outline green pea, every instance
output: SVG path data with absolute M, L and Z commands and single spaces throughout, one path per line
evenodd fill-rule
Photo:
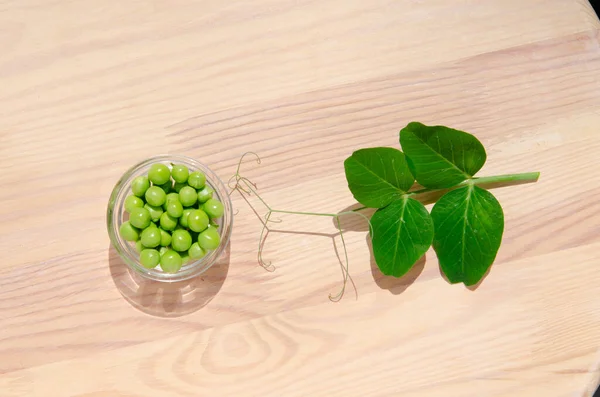
M 172 250 L 167 250 L 161 255 L 160 262 L 161 267 L 164 272 L 169 273 L 175 273 L 181 268 L 182 264 L 182 260 L 180 254 Z
M 182 265 L 186 265 L 190 260 L 189 254 L 186 252 L 180 254 L 182 262 Z
M 147 203 L 153 206 L 162 206 L 166 201 L 166 194 L 163 189 L 157 186 L 152 186 L 145 192 L 145 198 Z
M 162 246 L 159 250 L 159 254 L 161 255 L 162 258 L 162 255 L 168 251 L 170 250 L 168 248 L 163 246 L 163 248 Z
M 209 217 L 204 211 L 200 210 L 194 210 L 189 214 L 188 219 L 188 224 L 190 229 L 195 232 L 201 232 L 207 228 L 209 224 Z
M 165 202 L 163 205 L 163 209 L 166 210 L 167 206 L 167 205 L 170 201 L 175 199 L 179 201 L 179 197 L 178 193 L 174 192 L 170 192 L 172 193 L 167 194 Z
M 213 219 L 210 219 L 209 225 L 211 226 L 209 227 L 219 228 L 220 225 Z
M 119 234 L 120 232 L 121 237 L 127 241 L 137 241 L 139 238 L 139 230 L 134 227 L 130 222 L 131 221 L 125 221 L 127 222 L 123 222 L 119 229 Z
M 224 208 L 222 203 L 218 200 L 213 198 L 210 199 L 205 202 L 204 206 L 204 210 L 209 217 L 213 219 L 218 218 L 222 216 L 224 212 Z
M 195 189 L 202 189 L 205 185 L 206 181 L 206 177 L 204 173 L 197 171 L 190 173 L 187 181 L 188 185 Z
M 189 249 L 192 243 L 192 239 L 190 233 L 185 230 L 175 230 L 172 235 L 172 239 L 171 246 L 173 250 L 181 252 L 186 251 Z
M 162 185 L 168 182 L 170 178 L 171 174 L 169 168 L 165 165 L 161 163 L 154 163 L 150 168 L 148 173 L 148 177 L 150 181 L 155 185 Z
M 171 234 L 166 231 L 162 229 L 160 229 L 161 237 L 160 245 L 163 247 L 166 247 L 170 245 L 172 240 L 172 238 Z
M 160 220 L 160 227 L 166 231 L 170 231 L 175 229 L 178 223 L 176 218 L 171 217 L 167 212 L 165 212 L 161 215 Z
M 193 206 L 197 201 L 197 197 L 198 199 L 197 193 L 195 189 L 189 186 L 187 186 L 182 188 L 179 192 L 179 200 L 183 206 L 188 207 Z
M 129 222 L 135 227 L 139 229 L 144 229 L 150 225 L 151 221 L 151 217 L 149 211 L 145 208 L 141 208 L 135 207 L 137 208 L 133 208 L 129 215 Z
M 149 204 L 147 204 L 143 207 L 145 208 L 149 211 L 151 218 L 153 222 L 157 222 L 159 221 L 161 216 L 164 211 L 163 211 L 162 207 L 158 206 L 153 206 Z
M 167 203 L 167 207 L 166 212 L 171 216 L 175 218 L 178 218 L 182 216 L 183 212 L 183 207 L 179 200 L 172 200 Z
M 201 203 L 205 203 L 205 202 L 213 197 L 214 190 L 208 186 L 206 186 L 198 192 L 198 202 Z
M 192 259 L 199 259 L 205 256 L 206 255 L 206 251 L 201 247 L 200 247 L 199 243 L 196 242 L 191 245 L 189 250 L 188 251 L 189 257 Z
M 178 194 L 181 190 L 181 189 L 188 186 L 187 183 L 180 183 L 176 182 L 174 185 L 174 189 Z
M 190 208 L 188 208 L 183 210 L 183 214 L 182 215 L 179 219 L 179 223 L 182 227 L 187 228 L 189 227 L 188 220 L 189 214 L 194 210 Z
M 212 250 L 216 249 L 219 245 L 220 241 L 220 237 L 219 233 L 217 229 L 212 227 L 209 227 L 198 235 L 198 243 L 200 247 L 206 250 Z
M 159 246 L 161 241 L 161 236 L 160 231 L 158 227 L 154 225 L 150 225 L 150 226 L 143 230 L 141 234 L 140 240 L 145 247 L 152 248 Z
M 179 183 L 184 183 L 188 180 L 189 174 L 189 170 L 185 165 L 179 164 L 175 164 L 172 168 L 171 174 L 174 180 Z
M 145 249 L 145 248 L 141 242 L 141 241 L 138 240 L 135 245 L 136 252 L 141 253 L 141 251 Z
M 139 208 L 144 207 L 144 201 L 140 198 L 134 195 L 130 195 L 125 199 L 124 204 L 125 210 L 129 213 L 134 208 Z
M 150 183 L 148 177 L 144 176 L 137 176 L 132 182 L 131 188 L 134 195 L 138 197 L 144 197 L 145 193 L 150 186 Z
M 154 249 L 143 249 L 140 254 L 140 263 L 146 268 L 150 269 L 155 268 L 159 264 L 160 260 L 160 255 L 158 251 Z
M 167 194 L 171 192 L 173 189 L 173 185 L 171 180 L 170 180 L 164 184 L 157 186 L 159 187 Z

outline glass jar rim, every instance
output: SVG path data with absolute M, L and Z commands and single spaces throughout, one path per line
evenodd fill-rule
M 125 171 L 115 185 L 111 193 L 107 208 L 107 228 L 111 243 L 121 258 L 129 268 L 146 278 L 157 281 L 174 282 L 189 279 L 202 273 L 212 266 L 222 255 L 229 243 L 233 222 L 233 209 L 229 194 L 222 180 L 206 165 L 191 157 L 181 155 L 161 154 L 146 159 L 135 164 Z M 206 176 L 207 184 L 211 186 L 223 204 L 225 210 L 219 230 L 221 241 L 218 248 L 197 260 L 191 260 L 183 266 L 181 270 L 175 273 L 167 273 L 154 269 L 148 269 L 142 266 L 139 260 L 139 256 L 131 244 L 120 237 L 119 231 L 124 211 L 124 200 L 130 188 L 134 178 L 143 174 L 143 170 L 155 163 L 179 163 L 188 166 L 191 172 L 196 171 L 202 171 Z

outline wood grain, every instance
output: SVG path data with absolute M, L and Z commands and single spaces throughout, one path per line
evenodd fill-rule
M 0 0 L 0 218 L 0 396 L 57 396 L 399 396 L 590 396 L 600 376 L 600 269 L 597 265 L 600 245 L 599 161 L 600 93 L 600 23 L 586 1 L 560 0 L 307 1 L 104 1 Z M 246 162 L 243 169 L 274 208 L 335 213 L 355 204 L 345 183 L 342 162 L 356 148 L 398 145 L 398 130 L 411 120 L 454 126 L 475 133 L 485 144 L 489 157 L 481 175 L 541 170 L 539 183 L 495 190 L 507 216 L 503 244 L 490 274 L 475 291 L 447 284 L 440 275 L 433 251 L 405 279 L 388 278 L 379 273 L 368 250 L 366 224 L 359 219 L 343 218 L 354 285 L 339 304 L 327 300 L 342 284 L 336 249 L 341 242 L 332 221 L 287 215 L 266 243 L 264 256 L 276 266 L 274 273 L 263 270 L 256 261 L 260 224 L 246 202 L 234 193 L 235 226 L 228 255 L 202 278 L 168 287 L 134 278 L 110 247 L 105 225 L 105 209 L 110 191 L 123 171 L 136 161 L 163 152 L 187 154 L 209 164 L 224 180 L 233 174 L 240 155 L 249 149 L 262 155 L 262 165 Z

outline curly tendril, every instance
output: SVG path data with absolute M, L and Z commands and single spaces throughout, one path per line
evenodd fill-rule
M 269 228 L 269 223 L 281 223 L 283 220 L 276 218 L 271 218 L 274 213 L 280 213 L 310 216 L 323 216 L 332 217 L 335 221 L 342 245 L 343 253 L 343 260 L 338 254 L 343 279 L 343 283 L 339 292 L 335 294 L 329 294 L 329 299 L 334 302 L 339 301 L 344 296 L 348 280 L 352 283 L 357 297 L 356 287 L 349 272 L 349 261 L 347 249 L 340 221 L 340 216 L 351 215 L 359 215 L 368 222 L 370 234 L 372 231 L 372 226 L 368 217 L 358 212 L 356 212 L 365 208 L 360 208 L 353 211 L 347 211 L 335 214 L 326 213 L 304 212 L 281 210 L 271 208 L 257 192 L 258 188 L 256 184 L 241 174 L 241 167 L 247 155 L 253 155 L 257 164 L 261 165 L 261 159 L 259 155 L 254 152 L 246 152 L 241 157 L 238 163 L 235 174 L 228 180 L 228 185 L 231 190 L 230 193 L 237 191 L 244 199 L 253 210 L 263 226 L 260 235 L 258 245 L 257 259 L 260 266 L 269 271 L 274 271 L 275 268 L 270 261 L 264 261 L 263 254 L 265 243 L 270 232 L 278 232 Z M 247 198 L 253 195 L 268 209 L 264 217 L 260 216 Z M 332 236 L 334 247 L 336 247 L 335 236 Z

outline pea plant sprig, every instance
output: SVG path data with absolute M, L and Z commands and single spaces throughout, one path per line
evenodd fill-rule
M 343 270 L 344 282 L 341 291 L 329 299 L 338 300 L 343 294 L 349 277 L 347 252 L 339 217 L 355 213 L 368 221 L 374 259 L 383 274 L 395 277 L 403 277 L 432 245 L 435 251 L 442 271 L 450 283 L 460 283 L 471 286 L 480 282 L 494 261 L 501 244 L 504 227 L 504 216 L 502 206 L 487 188 L 536 182 L 540 172 L 533 172 L 483 177 L 474 177 L 486 162 L 487 154 L 481 142 L 470 133 L 442 126 L 428 126 L 418 122 L 411 122 L 400 131 L 399 139 L 402 150 L 386 147 L 375 147 L 356 150 L 343 163 L 350 193 L 364 207 L 335 214 L 292 211 L 273 209 L 258 195 L 256 185 L 240 174 L 241 158 L 235 175 L 230 180 L 230 187 L 243 195 L 254 194 L 268 210 L 264 218 L 258 249 L 258 262 L 267 269 L 271 265 L 263 260 L 262 253 L 272 214 L 277 213 L 332 217 L 338 229 L 344 253 Z M 376 209 L 370 220 L 358 211 L 367 208 Z M 430 197 L 435 197 L 431 213 L 425 208 L 424 203 Z M 253 152 L 259 163 L 261 159 Z

